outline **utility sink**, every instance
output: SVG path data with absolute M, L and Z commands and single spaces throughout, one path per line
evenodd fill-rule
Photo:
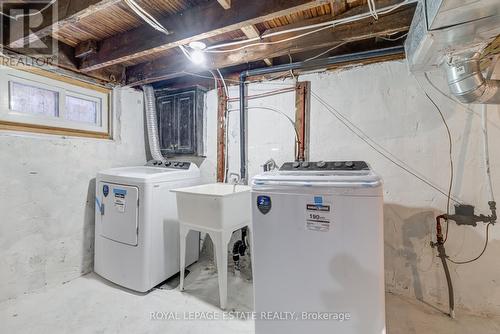
M 246 223 L 247 225 L 251 220 L 251 188 L 243 185 L 237 185 L 217 183 L 171 190 L 176 193 L 179 222 L 185 224 L 201 226 L 211 230 L 226 230 Z

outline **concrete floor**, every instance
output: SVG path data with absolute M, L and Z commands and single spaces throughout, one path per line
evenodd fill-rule
M 185 294 L 180 292 L 174 287 L 178 284 L 178 279 L 173 279 L 163 286 L 145 295 L 132 293 L 116 286 L 93 274 L 84 276 L 59 287 L 0 303 L 0 322 L 3 333 L 166 333 L 207 334 L 212 333 L 223 334 L 254 333 L 253 320 L 214 320 L 210 321 L 192 320 L 151 320 L 151 312 L 160 312 L 164 316 L 182 315 L 186 312 L 215 312 L 220 315 L 218 307 L 218 295 L 216 273 L 214 266 L 208 261 L 191 266 L 191 274 L 187 277 Z M 492 334 L 500 333 L 500 318 L 483 318 L 460 314 L 458 320 L 451 320 L 432 307 L 406 298 L 387 294 L 387 321 L 389 334 L 412 333 L 467 334 L 471 333 Z M 249 313 L 252 309 L 252 286 L 250 282 L 230 274 L 229 283 L 229 309 Z

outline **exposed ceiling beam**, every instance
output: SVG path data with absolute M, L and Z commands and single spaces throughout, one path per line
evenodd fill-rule
M 227 9 L 231 8 L 231 0 L 217 0 L 221 6 L 225 9 Z
M 253 25 L 249 25 L 241 28 L 242 31 L 249 39 L 254 38 L 260 37 L 260 33 L 258 29 Z M 265 65 L 271 66 L 274 64 L 273 63 L 272 59 L 268 58 L 264 58 L 263 61 L 267 64 Z
M 19 48 L 29 44 L 30 41 L 34 41 L 53 34 L 53 33 L 66 24 L 79 21 L 83 18 L 96 13 L 96 12 L 121 2 L 123 0 L 80 0 L 76 1 L 66 0 L 58 0 L 55 5 L 57 5 L 57 18 L 55 18 L 51 15 L 42 15 L 43 21 L 38 27 L 32 29 L 31 33 L 22 37 L 15 41 L 10 41 L 10 45 L 14 47 Z
M 346 11 L 347 7 L 347 2 L 343 0 L 330 0 L 330 5 L 332 16 L 334 16 L 334 17 Z
M 173 34 L 167 35 L 163 34 L 146 25 L 111 37 L 100 42 L 97 54 L 87 57 L 81 66 L 81 70 L 85 72 L 136 59 L 195 41 L 212 37 L 248 26 L 329 3 L 329 0 L 268 0 L 264 1 L 232 0 L 232 5 L 230 9 L 225 10 L 216 2 L 212 2 L 186 10 L 180 15 L 172 15 L 159 19 L 160 23 Z
M 22 48 L 10 49 L 6 47 L 3 50 L 3 54 L 13 59 L 12 64 L 32 64 L 46 70 L 62 73 L 65 75 L 74 77 L 85 81 L 85 77 L 97 80 L 101 83 L 109 83 L 116 84 L 123 83 L 125 79 L 125 68 L 119 64 L 108 68 L 90 72 L 85 75 L 78 73 L 78 62 L 75 56 L 75 49 L 59 41 L 56 44 L 58 49 L 51 57 L 33 56 L 33 50 L 28 48 Z M 48 36 L 40 39 L 42 42 L 48 45 L 52 44 L 52 38 Z
M 198 67 L 184 58 L 179 57 L 173 58 L 162 58 L 128 68 L 126 75 L 128 84 L 135 85 L 174 78 L 185 75 L 185 72 L 200 72 L 208 69 L 223 68 L 242 63 L 252 62 L 270 57 L 276 57 L 290 53 L 291 54 L 312 50 L 332 47 L 341 43 L 347 43 L 359 41 L 379 36 L 383 36 L 405 31 L 409 29 L 415 9 L 415 5 L 410 5 L 393 12 L 384 16 L 380 16 L 378 21 L 368 18 L 364 20 L 342 25 L 297 39 L 272 45 L 265 45 L 248 48 L 241 52 L 215 53 L 209 55 L 210 59 L 207 63 L 205 68 Z M 282 40 L 295 34 L 285 34 L 276 38 Z

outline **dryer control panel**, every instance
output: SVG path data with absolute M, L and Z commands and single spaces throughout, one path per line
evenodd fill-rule
M 369 167 L 366 162 L 362 161 L 339 161 L 327 162 L 323 161 L 315 162 L 311 162 L 307 161 L 301 162 L 295 161 L 297 162 L 292 162 L 284 163 L 280 170 L 281 171 L 293 171 L 297 170 L 304 171 L 323 171 L 327 170 L 344 171 L 356 171 L 369 170 Z
M 171 168 L 178 169 L 187 170 L 190 168 L 191 164 L 190 162 L 168 161 L 164 162 L 156 160 L 152 160 L 147 162 L 146 166 L 155 167 Z

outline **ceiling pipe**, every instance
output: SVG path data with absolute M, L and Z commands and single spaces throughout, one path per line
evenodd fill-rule
M 445 64 L 445 68 L 447 75 L 449 88 L 452 94 L 461 102 L 467 104 L 500 104 L 500 80 L 489 80 L 484 77 L 480 68 L 480 53 L 471 53 L 461 58 L 450 63 Z M 494 61 L 491 66 L 495 66 Z
M 334 56 L 330 57 L 279 65 L 275 66 L 259 68 L 245 71 L 240 73 L 239 87 L 240 99 L 240 174 L 241 180 L 248 184 L 247 157 L 247 127 L 246 92 L 246 81 L 248 77 L 253 76 L 263 75 L 280 72 L 286 72 L 291 70 L 306 69 L 316 69 L 347 62 L 353 62 L 365 60 L 373 58 L 400 54 L 404 53 L 404 46 L 397 46 L 388 48 Z

